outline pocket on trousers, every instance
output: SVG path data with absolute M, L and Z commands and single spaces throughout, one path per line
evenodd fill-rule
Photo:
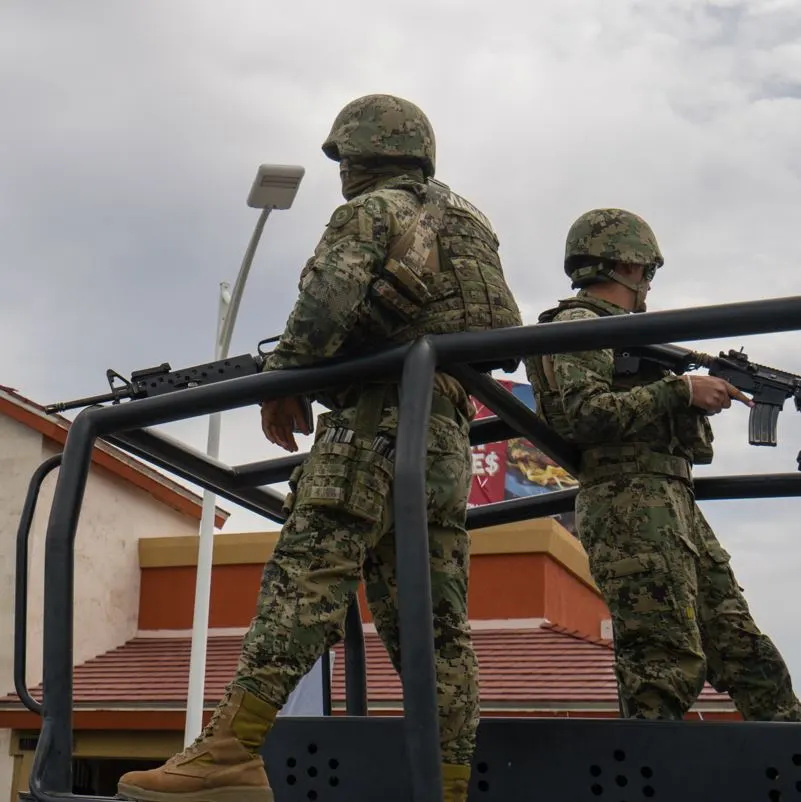
M 673 585 L 673 579 L 668 571 L 665 558 L 659 553 L 647 552 L 597 565 L 594 572 L 596 581 L 602 590 L 612 611 L 624 617 L 633 615 L 673 611 L 676 607 Z
M 431 454 L 428 460 L 426 480 L 427 504 L 429 523 L 449 528 L 460 529 L 464 527 L 471 480 L 469 453 L 463 455 L 445 452 L 441 454 Z
M 740 586 L 734 573 L 731 563 L 731 556 L 720 544 L 717 540 L 706 540 L 705 544 L 707 555 L 716 568 L 725 573 L 732 587 L 736 588 L 740 593 L 744 592 L 744 588 Z M 716 583 L 720 586 L 722 580 L 718 579 Z
M 298 488 L 296 504 L 300 504 L 337 509 L 373 523 L 380 523 L 384 516 L 392 484 L 394 469 L 392 461 L 370 449 L 354 443 L 318 442 L 314 446 L 307 462 Z
M 602 574 L 611 578 L 623 578 L 647 572 L 666 573 L 667 569 L 666 562 L 663 556 L 657 553 L 643 553 L 604 563 L 601 569 Z

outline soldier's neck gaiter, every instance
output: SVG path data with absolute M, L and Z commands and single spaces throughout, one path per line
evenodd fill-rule
M 343 198 L 349 200 L 369 190 L 376 184 L 381 181 L 402 176 L 407 176 L 417 177 L 422 183 L 423 179 L 422 170 L 411 170 L 394 163 L 373 163 L 367 164 L 354 162 L 349 159 L 343 159 L 340 163 L 340 174 Z

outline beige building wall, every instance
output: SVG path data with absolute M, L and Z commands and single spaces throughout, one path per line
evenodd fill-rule
M 122 644 L 136 634 L 137 626 L 140 573 L 138 563 L 138 542 L 143 538 L 197 534 L 200 521 L 169 507 L 141 489 L 93 464 L 88 479 L 75 547 L 74 663 L 79 663 Z M 32 473 L 43 460 L 61 451 L 61 447 L 43 437 L 40 433 L 0 413 L 0 597 L 0 679 L 0 690 L 4 694 L 14 691 L 13 662 L 16 534 L 26 491 Z M 45 535 L 58 469 L 54 469 L 42 487 L 29 543 L 27 668 L 27 682 L 31 688 L 42 680 L 43 583 Z M 13 776 L 13 758 L 9 755 L 10 731 L 0 731 L 0 794 L 9 791 Z

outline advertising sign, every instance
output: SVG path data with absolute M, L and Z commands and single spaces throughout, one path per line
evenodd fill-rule
M 504 442 L 490 443 L 472 448 L 472 461 L 473 477 L 469 503 L 470 507 L 577 487 L 577 481 L 564 469 L 543 453 L 525 438 L 517 437 Z M 535 410 L 535 398 L 530 385 L 506 380 L 497 380 L 500 384 L 530 408 Z M 570 513 L 553 516 L 570 531 L 574 532 L 574 513 Z M 473 398 L 477 411 L 477 419 L 493 416 L 492 411 Z

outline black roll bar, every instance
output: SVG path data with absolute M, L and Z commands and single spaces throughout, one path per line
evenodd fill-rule
M 16 547 L 15 602 L 14 681 L 16 692 L 25 707 L 41 716 L 43 708 L 42 703 L 33 698 L 27 686 L 26 674 L 27 666 L 27 627 L 29 538 L 41 486 L 48 475 L 61 464 L 62 454 L 57 454 L 45 460 L 36 470 L 31 478 L 18 525 Z
M 434 336 L 417 343 L 342 362 L 253 375 L 120 404 L 83 410 L 72 423 L 66 442 L 47 529 L 45 562 L 44 677 L 43 724 L 30 781 L 31 794 L 42 802 L 55 802 L 71 797 L 73 662 L 74 540 L 95 439 L 105 436 L 126 448 L 142 448 L 142 438 L 131 430 L 239 407 L 282 396 L 303 394 L 339 384 L 397 377 L 403 363 L 396 483 L 404 490 L 395 494 L 404 699 L 409 768 L 415 802 L 440 800 L 439 745 L 433 745 L 438 729 L 435 690 L 433 685 L 434 653 L 425 535 L 424 480 L 425 431 L 430 409 L 431 376 L 435 367 L 490 363 L 526 354 L 554 353 L 793 330 L 801 327 L 801 296 L 794 297 L 589 320 L 562 322 L 484 332 Z M 275 511 L 276 498 L 271 494 L 247 495 L 219 465 L 202 461 L 182 446 L 170 455 L 163 453 L 156 461 L 220 492 L 265 514 Z M 508 502 L 504 510 L 517 509 L 535 499 Z M 471 510 L 471 521 L 492 518 L 480 510 Z M 551 493 L 550 504 L 567 500 L 562 493 Z M 536 513 L 547 514 L 548 505 L 544 499 Z M 757 478 L 759 497 L 768 490 Z M 190 463 L 204 475 L 191 474 Z
M 396 539 L 396 566 L 401 662 L 401 679 L 403 687 L 406 747 L 411 773 L 412 798 L 417 802 L 441 802 L 443 793 L 435 664 L 425 470 L 427 459 L 427 437 L 436 362 L 435 353 L 428 339 L 424 338 L 413 345 L 406 359 L 401 382 L 393 496 Z

